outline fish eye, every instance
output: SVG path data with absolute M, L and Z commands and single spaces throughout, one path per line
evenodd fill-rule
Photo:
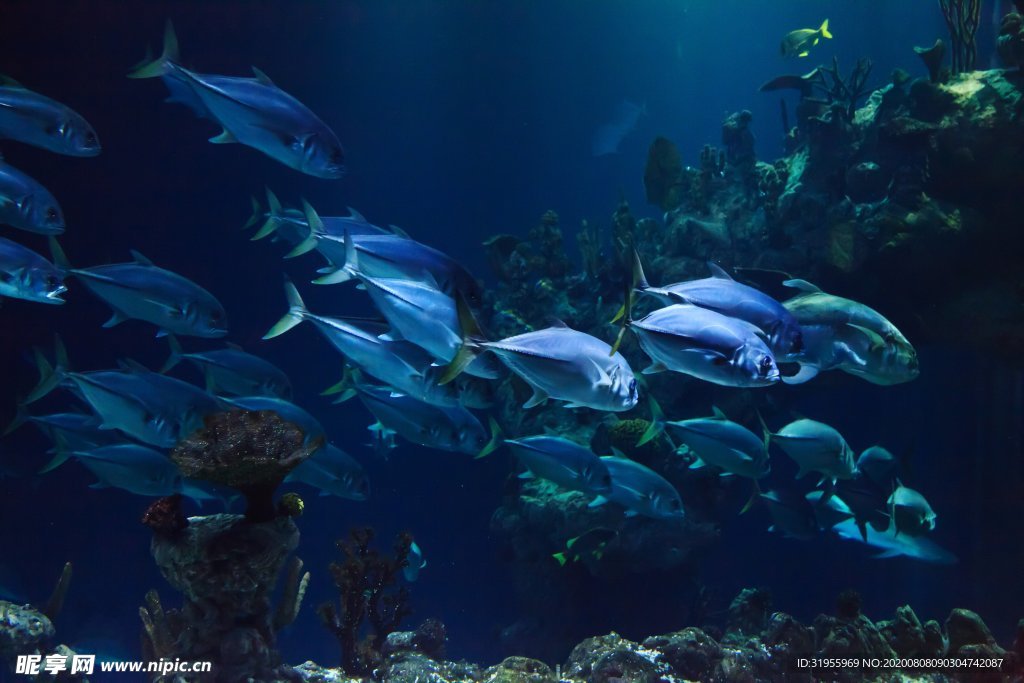
M 87 145 L 92 146 L 96 144 L 96 137 L 94 133 L 90 131 L 86 135 L 86 141 Z
M 772 360 L 770 356 L 763 356 L 759 364 L 759 370 L 761 375 L 767 375 L 770 371 L 773 365 Z
M 50 275 L 46 277 L 45 283 L 48 289 L 52 290 L 57 288 L 62 284 L 61 279 L 54 275 Z
M 56 220 L 58 217 L 58 212 L 55 207 L 51 207 L 47 208 L 46 213 L 46 218 L 49 220 Z

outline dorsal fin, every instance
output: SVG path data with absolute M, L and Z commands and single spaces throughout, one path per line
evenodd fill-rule
M 732 276 L 727 272 L 720 266 L 714 263 L 709 261 L 707 265 L 712 274 L 712 278 L 722 279 L 733 280 Z
M 727 420 L 728 419 L 724 412 L 716 406 L 712 406 L 713 414 L 715 418 L 723 420 Z
M 783 281 L 782 285 L 807 293 L 822 293 L 822 290 L 815 285 L 803 279 L 790 279 Z
M 258 82 L 264 85 L 276 87 L 272 81 L 263 71 L 253 65 L 251 68 L 253 73 L 255 77 Z
M 545 320 L 549 327 L 556 328 L 570 328 L 564 321 L 557 317 L 552 315 L 550 315 L 545 317 Z
M 132 249 L 130 252 L 135 262 L 139 264 L 149 266 L 153 266 L 154 264 L 152 261 L 136 250 Z
M 0 86 L 23 89 L 25 89 L 24 86 L 13 78 L 5 74 L 0 74 Z

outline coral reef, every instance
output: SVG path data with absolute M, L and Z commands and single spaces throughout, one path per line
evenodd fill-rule
M 332 563 L 329 570 L 340 595 L 338 604 L 324 603 L 317 609 L 323 622 L 337 639 L 341 648 L 342 669 L 349 674 L 367 675 L 379 666 L 386 652 L 399 646 L 401 639 L 391 637 L 403 619 L 412 612 L 408 604 L 408 589 L 404 586 L 396 586 L 402 568 L 406 566 L 412 542 L 412 536 L 403 532 L 396 540 L 392 557 L 384 555 L 371 546 L 374 536 L 371 528 L 352 529 L 348 539 L 339 540 L 336 544 L 345 557 L 343 561 Z M 443 653 L 444 629 L 438 622 L 428 622 L 408 640 L 416 651 L 424 650 L 433 654 Z

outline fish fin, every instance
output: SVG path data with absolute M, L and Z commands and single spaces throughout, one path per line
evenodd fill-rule
M 70 458 L 72 454 L 70 450 L 66 448 L 66 444 L 57 444 L 53 458 L 44 465 L 41 469 L 37 471 L 37 474 L 44 474 L 55 470 Z
M 147 62 L 145 59 L 128 74 L 128 78 L 139 79 L 158 77 L 165 74 L 169 64 L 177 62 L 179 58 L 179 45 L 172 23 L 169 19 L 165 26 L 163 52 L 159 58 Z
M 10 88 L 25 89 L 23 85 L 13 78 L 5 74 L 0 74 L 0 86 L 2 86 Z
M 703 469 L 707 467 L 707 465 L 699 456 L 694 458 L 694 461 L 689 465 L 688 469 L 695 470 Z
M 284 285 L 286 296 L 289 306 L 289 310 L 263 337 L 264 340 L 273 338 L 286 332 L 302 322 L 308 313 L 297 289 L 291 281 L 286 279 Z
M 636 274 L 634 274 L 634 281 L 625 285 L 624 304 L 613 320 L 612 323 L 621 319 L 621 326 L 611 349 L 609 356 L 615 356 L 620 347 L 626 331 L 632 322 L 633 293 L 636 287 Z M 640 270 L 639 277 L 643 278 L 642 269 Z M 636 262 L 639 265 L 639 258 L 637 255 Z
M 489 441 L 479 453 L 474 457 L 478 459 L 485 457 L 498 448 L 504 442 L 503 433 L 500 426 L 492 415 L 489 418 L 489 426 L 491 430 L 491 437 Z
M 750 496 L 741 510 L 739 514 L 744 514 L 751 509 L 754 504 L 761 496 L 762 492 L 756 479 L 752 480 L 753 488 Z
M 215 144 L 229 144 L 238 142 L 237 138 L 229 131 L 225 128 L 221 133 L 209 139 L 209 142 Z
M 812 379 L 819 374 L 820 369 L 814 366 L 805 364 L 799 364 L 800 370 L 794 375 L 781 377 L 783 383 L 792 385 L 804 383 Z
M 713 414 L 714 418 L 722 420 L 728 420 L 728 418 L 723 411 L 716 406 L 712 405 Z
M 161 368 L 159 373 L 166 373 L 175 367 L 180 361 L 184 352 L 182 346 L 175 336 L 171 334 L 166 335 L 170 351 L 169 357 Z
M 115 309 L 112 313 L 111 317 L 101 326 L 104 328 L 111 328 L 129 319 L 128 317 L 123 314 L 119 311 Z
M 564 566 L 567 562 L 567 558 L 563 552 L 553 553 L 552 557 L 558 561 L 559 566 Z
M 479 342 L 484 336 L 468 304 L 460 292 L 456 297 L 456 305 L 462 343 L 454 358 L 445 368 L 438 382 L 441 386 L 449 383 L 464 371 L 466 367 L 476 359 L 480 352 L 480 346 Z
M 883 337 L 876 332 L 864 326 L 852 323 L 846 323 L 847 326 L 861 332 L 868 338 L 871 343 L 870 350 L 874 351 L 880 349 L 885 348 L 886 343 Z
M 799 52 L 797 56 L 803 58 L 809 56 L 809 52 L 808 51 L 804 51 L 800 53 Z
M 141 265 L 150 266 L 154 266 L 154 263 L 140 252 L 131 248 L 130 253 L 135 263 Z
M 651 418 L 649 426 L 635 446 L 639 447 L 651 441 L 659 436 L 664 430 L 664 414 L 658 403 L 653 396 L 649 396 L 648 400 L 651 412 Z
M 522 405 L 524 409 L 530 409 L 545 402 L 549 398 L 547 393 L 538 388 L 534 387 L 534 392 L 530 399 Z
M 536 475 L 528 469 L 522 472 L 518 475 L 517 475 L 519 479 L 524 480 L 531 480 L 536 478 Z
M 855 523 L 860 532 L 863 542 L 868 543 L 867 525 L 865 520 L 856 519 Z
M 364 216 L 360 212 L 355 209 L 351 207 L 345 207 L 349 213 L 349 218 L 350 218 L 358 222 L 368 222 Z
M 312 284 L 324 285 L 339 284 L 350 280 L 354 277 L 349 271 L 344 268 L 326 269 L 326 274 L 312 280 Z M 356 289 L 366 289 L 360 284 Z M 315 246 L 315 238 L 311 238 L 313 242 Z
M 834 38 L 829 29 L 829 20 L 825 19 L 819 28 L 819 32 L 823 38 L 830 39 Z
M 255 66 L 251 66 L 251 69 L 255 77 L 258 82 L 264 85 L 275 87 L 277 87 L 268 76 L 261 70 Z
M 50 236 L 48 240 L 52 259 L 55 265 L 62 270 L 67 271 L 71 271 L 72 267 L 63 249 L 58 242 L 53 236 Z
M 813 470 L 805 469 L 803 465 L 799 465 L 797 475 L 796 473 L 795 479 L 799 480 L 813 471 Z
M 635 510 L 631 509 L 627 509 L 624 514 L 625 518 L 630 518 L 638 516 L 640 514 Z
M 803 279 L 786 279 L 782 284 L 787 287 L 793 288 L 806 293 L 822 293 L 822 290 L 815 285 Z
M 664 364 L 659 361 L 653 361 L 648 367 L 640 372 L 645 375 L 655 374 L 667 371 L 668 369 Z
M 635 248 L 633 251 L 632 274 L 633 281 L 632 284 L 633 289 L 643 291 L 650 288 L 650 284 L 647 280 L 642 266 L 642 262 L 638 252 Z
M 707 265 L 711 273 L 713 278 L 717 279 L 734 280 L 732 276 L 719 265 L 709 261 Z
M 388 224 L 388 229 L 396 236 L 400 237 L 404 239 L 411 239 L 410 235 L 403 229 L 399 227 L 392 224 Z
M 603 496 L 598 495 L 588 504 L 588 508 L 594 508 L 599 507 L 605 505 L 609 500 Z
M 901 556 L 903 554 L 899 550 L 893 549 L 889 549 L 873 556 L 872 555 L 872 559 L 885 559 L 897 557 Z

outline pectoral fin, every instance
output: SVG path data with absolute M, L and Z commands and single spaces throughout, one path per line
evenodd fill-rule
M 523 405 L 523 409 L 528 409 L 544 403 L 548 398 L 548 394 L 539 388 L 534 388 L 534 393 L 530 399 Z
M 225 128 L 221 133 L 209 139 L 209 142 L 216 144 L 222 144 L 237 143 L 238 141 L 234 135 Z

